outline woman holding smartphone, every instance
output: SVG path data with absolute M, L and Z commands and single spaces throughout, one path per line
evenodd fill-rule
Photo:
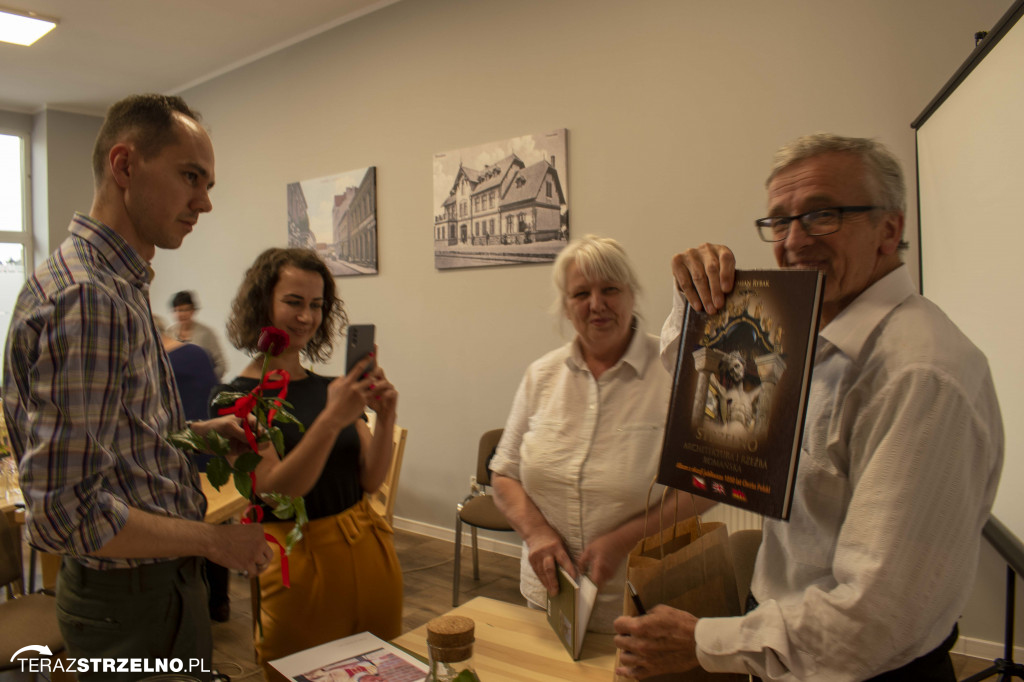
M 363 494 L 378 490 L 390 467 L 398 394 L 373 356 L 360 359 L 348 374 L 334 378 L 318 375 L 301 363 L 326 361 L 348 320 L 341 300 L 337 297 L 334 279 L 326 264 L 311 250 L 273 248 L 263 252 L 249 268 L 233 302 L 227 332 L 233 346 L 256 356 L 261 327 L 273 326 L 288 332 L 291 343 L 283 353 L 270 359 L 269 369 L 286 370 L 291 377 L 286 397 L 293 413 L 306 427 L 302 434 L 295 425 L 282 424 L 286 453 L 279 459 L 272 448 L 262 450 L 263 459 L 256 470 L 256 493 L 274 492 L 303 497 L 310 520 L 289 556 L 290 588 L 283 587 L 280 561 L 276 561 L 259 576 L 262 634 L 255 632 L 255 647 L 269 680 L 286 680 L 266 662 L 347 635 L 367 630 L 387 641 L 401 633 L 402 579 L 391 528 L 369 505 Z M 263 358 L 256 357 L 230 385 L 232 390 L 247 392 L 259 384 Z M 263 527 L 283 543 L 294 522 L 277 522 L 266 507 Z M 366 406 L 377 412 L 376 426 L 372 435 L 363 416 Z

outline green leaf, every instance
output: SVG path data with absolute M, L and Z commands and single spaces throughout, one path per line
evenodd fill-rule
M 303 497 L 292 497 L 292 503 L 295 509 L 295 514 L 296 522 L 299 527 L 304 527 L 309 521 Z
M 258 465 L 262 460 L 262 456 L 255 452 L 249 450 L 239 455 L 235 461 L 233 469 L 237 472 L 247 474 L 255 470 Z
M 299 498 L 293 498 L 289 496 L 278 493 L 268 493 L 261 496 L 267 501 L 271 503 L 273 516 L 283 520 L 291 518 L 295 515 L 294 500 Z
M 233 406 L 237 400 L 246 395 L 247 393 L 230 391 L 222 391 L 215 396 L 211 401 L 211 407 L 218 408 Z
M 204 452 L 222 456 L 226 456 L 231 454 L 231 445 L 229 440 L 216 431 L 210 431 L 205 438 L 205 445 Z
M 296 425 L 299 428 L 300 432 L 304 432 L 305 428 L 301 421 L 290 412 L 282 407 L 277 410 L 275 417 L 275 422 L 287 423 Z
M 236 489 L 243 498 L 249 499 L 252 493 L 252 483 L 248 473 L 243 473 L 236 471 L 233 474 L 233 480 Z
M 275 449 L 280 456 L 284 455 L 285 448 L 284 437 L 283 433 L 279 427 L 273 426 L 270 430 L 270 437 Z
M 285 548 L 286 554 L 290 554 L 293 547 L 302 540 L 303 536 L 300 524 L 296 523 L 296 525 L 290 530 L 285 539 Z
M 186 452 L 204 452 L 206 445 L 205 440 L 189 428 L 188 428 L 168 434 L 168 439 L 173 445 Z
M 227 483 L 231 473 L 231 466 L 224 457 L 215 455 L 208 463 L 206 469 L 206 475 L 209 482 L 219 491 L 221 486 Z

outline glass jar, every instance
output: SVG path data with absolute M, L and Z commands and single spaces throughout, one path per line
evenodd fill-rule
M 430 674 L 427 678 L 428 682 L 480 682 L 473 664 L 474 620 L 465 617 L 448 615 L 432 619 L 427 625 L 427 638 L 430 666 Z

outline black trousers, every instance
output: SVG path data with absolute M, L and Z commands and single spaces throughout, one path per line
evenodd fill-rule
M 897 669 L 886 672 L 865 681 L 867 682 L 956 682 L 955 673 L 949 653 L 958 638 L 958 627 L 955 623 L 951 634 L 937 648 L 926 654 Z M 746 611 L 749 612 L 758 607 L 758 603 L 751 593 L 747 596 Z
M 203 574 L 204 558 L 189 557 L 129 568 L 102 571 L 86 568 L 70 557 L 64 557 L 58 578 L 57 589 L 57 616 L 69 656 L 77 658 L 152 659 L 180 659 L 191 668 L 182 671 L 204 680 L 211 680 L 213 644 L 208 608 L 208 593 Z M 125 671 L 121 672 L 102 671 L 76 674 L 81 682 L 132 682 L 153 673 Z

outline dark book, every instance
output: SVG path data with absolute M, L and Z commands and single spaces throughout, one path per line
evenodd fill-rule
M 768 516 L 788 520 L 799 456 L 825 277 L 819 270 L 737 270 L 734 290 L 727 296 L 724 308 L 712 316 L 686 307 L 658 477 L 659 483 Z

